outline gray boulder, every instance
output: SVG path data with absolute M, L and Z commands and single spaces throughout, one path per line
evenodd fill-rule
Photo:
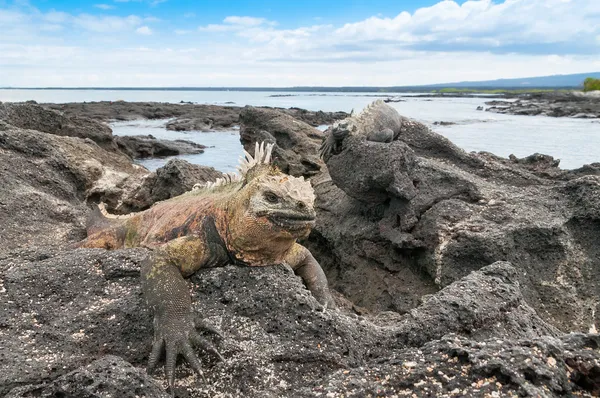
M 211 167 L 192 164 L 182 159 L 175 158 L 170 160 L 163 166 L 145 177 L 141 185 L 128 196 L 123 198 L 120 209 L 124 212 L 138 211 L 147 209 L 156 202 L 168 199 L 182 194 L 191 190 L 195 184 L 214 181 L 224 174 Z
M 240 114 L 240 139 L 246 150 L 250 153 L 254 153 L 254 146 L 256 142 L 276 143 L 273 151 L 274 163 L 284 172 L 296 176 L 310 177 L 319 173 L 323 164 L 319 158 L 317 152 L 323 137 L 323 133 L 311 126 L 288 115 L 276 110 L 248 107 L 244 108 Z

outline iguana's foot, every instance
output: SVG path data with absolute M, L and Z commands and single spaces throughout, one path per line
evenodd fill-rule
M 150 375 L 156 366 L 162 354 L 163 350 L 165 351 L 165 374 L 168 382 L 170 394 L 174 397 L 174 386 L 176 362 L 178 355 L 182 354 L 194 371 L 206 382 L 202 369 L 201 364 L 192 346 L 199 347 L 214 354 L 221 362 L 225 360 L 212 344 L 197 332 L 196 327 L 218 335 L 222 337 L 221 332 L 211 325 L 202 319 L 198 317 L 195 322 L 191 320 L 191 316 L 175 319 L 171 318 L 168 322 L 161 322 L 160 318 L 155 316 L 155 334 L 151 352 L 148 363 L 147 371 Z

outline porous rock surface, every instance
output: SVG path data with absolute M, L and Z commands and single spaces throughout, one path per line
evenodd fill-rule
M 249 153 L 254 153 L 254 146 L 256 142 L 263 142 L 275 144 L 273 151 L 274 162 L 283 172 L 297 176 L 309 177 L 320 173 L 323 162 L 319 159 L 318 150 L 324 134 L 317 129 L 284 113 L 271 109 L 263 109 L 248 106 L 243 109 L 240 115 L 240 140 Z
M 191 190 L 195 184 L 213 181 L 224 175 L 212 167 L 196 165 L 181 159 L 175 158 L 169 160 L 164 166 L 159 168 L 145 177 L 137 189 L 126 196 L 122 198 L 120 212 L 127 212 L 144 210 L 148 208 L 157 201 L 165 200 Z
M 118 148 L 113 141 L 112 130 L 104 123 L 77 115 L 66 115 L 60 112 L 45 109 L 33 102 L 30 102 L 22 104 L 0 103 L 0 120 L 19 128 L 35 130 L 55 135 L 88 138 L 92 140 L 105 149 L 114 151 Z
M 222 362 L 199 350 L 206 381 L 196 375 L 185 365 L 178 366 L 175 394 L 182 397 L 245 396 L 249 397 L 416 396 L 592 396 L 600 392 L 599 339 L 597 334 L 567 334 L 538 315 L 527 299 L 528 285 L 522 283 L 522 270 L 506 262 L 492 262 L 441 286 L 434 283 L 403 312 L 366 312 L 336 292 L 340 310 L 323 309 L 286 265 L 258 268 L 231 266 L 202 270 L 190 279 L 194 310 L 222 331 L 223 338 L 211 337 L 226 360 Z M 97 174 L 85 172 L 84 159 L 96 159 L 114 167 L 121 159 L 86 140 L 26 130 L 2 123 L 0 127 L 0 165 L 14 164 L 0 169 L 0 200 L 2 239 L 0 247 L 0 395 L 12 397 L 163 397 L 166 384 L 162 371 L 148 377 L 144 372 L 152 340 L 152 317 L 144 305 L 139 282 L 139 268 L 150 253 L 145 249 L 106 250 L 69 248 L 82 237 L 89 183 Z M 577 215 L 583 219 L 597 213 L 596 178 L 587 176 L 584 183 L 568 181 L 562 185 L 576 203 Z M 192 179 L 203 176 L 174 161 L 162 171 L 177 178 L 159 177 L 172 184 L 167 195 L 174 194 Z M 323 235 L 315 257 L 327 260 L 328 250 L 337 250 Z M 346 207 L 348 223 L 355 222 L 362 202 L 352 199 L 353 207 Z M 412 264 L 414 274 L 426 279 L 427 275 Z M 376 291 L 380 285 L 370 286 L 363 280 L 363 289 Z M 340 292 L 341 281 L 331 278 Z M 344 192 L 325 182 L 337 194 Z M 341 231 L 346 219 L 337 220 Z

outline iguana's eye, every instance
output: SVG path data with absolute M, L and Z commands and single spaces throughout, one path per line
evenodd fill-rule
M 269 202 L 272 203 L 276 203 L 279 201 L 279 197 L 275 194 L 271 192 L 267 192 L 264 194 L 264 198 Z

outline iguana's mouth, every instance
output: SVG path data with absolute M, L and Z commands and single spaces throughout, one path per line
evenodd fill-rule
M 314 215 L 303 214 L 295 213 L 273 213 L 266 216 L 274 224 L 281 227 L 288 229 L 301 229 L 310 228 L 314 227 L 315 223 L 315 219 Z

